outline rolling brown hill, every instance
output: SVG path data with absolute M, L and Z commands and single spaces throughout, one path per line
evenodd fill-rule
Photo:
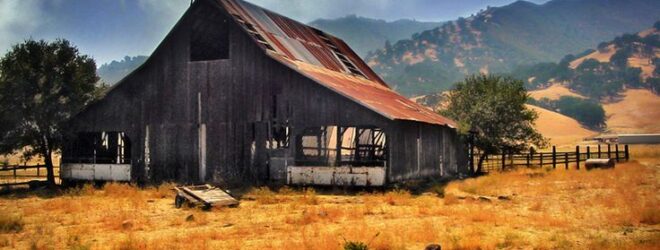
M 641 89 L 629 89 L 624 92 L 621 99 L 617 102 L 607 103 L 603 105 L 608 117 L 607 122 L 609 132 L 616 133 L 660 133 L 660 97 L 647 90 Z
M 559 146 L 570 145 L 574 145 L 582 141 L 586 138 L 594 136 L 598 134 L 598 132 L 590 130 L 581 125 L 578 121 L 572 118 L 553 111 L 532 105 L 526 105 L 526 107 L 537 112 L 539 116 L 534 127 L 543 135 L 550 140 L 550 144 Z M 441 93 L 432 95 L 418 96 L 411 99 L 436 111 L 442 108 L 444 103 Z M 556 87 L 534 93 L 535 96 L 553 98 L 559 96 L 565 95 L 571 92 L 561 86 L 557 85 Z
M 574 145 L 582 141 L 586 138 L 594 136 L 599 133 L 585 128 L 574 119 L 556 112 L 531 105 L 527 105 L 527 107 L 535 111 L 539 114 L 539 117 L 535 124 L 535 128 L 548 139 L 550 139 L 550 144 L 559 146 L 568 145 Z
M 539 100 L 543 98 L 546 98 L 550 100 L 557 100 L 563 96 L 569 96 L 581 98 L 587 98 L 583 96 L 572 91 L 566 87 L 560 84 L 554 84 L 547 88 L 531 91 L 528 92 L 533 99 Z

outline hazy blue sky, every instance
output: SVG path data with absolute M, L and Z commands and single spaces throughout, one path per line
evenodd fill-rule
M 129 55 L 149 55 L 190 4 L 190 0 L 0 0 L 0 54 L 4 55 L 11 45 L 28 38 L 51 40 L 60 37 L 68 39 L 78 46 L 83 53 L 93 56 L 99 65 Z M 394 20 L 403 18 L 433 21 L 451 20 L 461 16 L 468 16 L 488 6 L 503 6 L 515 0 L 297 0 L 249 0 L 251 2 L 303 22 L 308 22 L 318 18 L 335 18 L 352 14 L 379 19 Z M 542 3 L 548 0 L 535 0 L 531 2 Z

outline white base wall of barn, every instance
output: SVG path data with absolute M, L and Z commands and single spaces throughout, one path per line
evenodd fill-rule
M 385 185 L 386 167 L 341 167 L 319 166 L 309 167 L 311 166 L 287 166 L 287 184 L 292 185 L 315 185 L 338 186 L 381 186 Z
M 95 164 L 73 163 L 66 163 L 61 165 L 60 170 L 60 178 L 64 180 L 97 181 L 131 181 L 131 164 Z

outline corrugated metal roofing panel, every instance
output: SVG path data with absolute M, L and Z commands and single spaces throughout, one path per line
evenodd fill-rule
M 286 58 L 279 58 L 284 62 L 318 83 L 325 86 L 382 115 L 390 119 L 407 120 L 416 121 L 453 127 L 458 125 L 450 119 L 444 117 L 423 106 L 400 95 L 391 89 L 376 82 L 353 76 L 333 71 L 327 69 L 302 62 L 289 60 Z
M 455 127 L 455 122 L 439 115 L 424 107 L 400 95 L 394 91 L 344 42 L 340 39 L 323 32 L 247 2 L 240 0 L 217 0 L 233 15 L 237 16 L 250 25 L 276 50 L 267 54 L 317 82 L 342 95 L 390 119 L 409 120 Z M 353 66 L 357 71 L 349 71 Z M 347 63 L 341 62 L 344 59 Z

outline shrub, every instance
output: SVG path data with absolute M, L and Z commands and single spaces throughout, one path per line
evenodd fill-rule
M 398 189 L 386 193 L 384 199 L 387 204 L 395 206 L 396 205 L 408 205 L 412 197 L 410 192 L 406 190 L 402 190 Z
M 0 213 L 0 232 L 5 233 L 18 232 L 22 231 L 24 224 L 22 216 L 16 214 L 4 212 Z
M 258 187 L 260 188 L 255 188 L 250 191 L 249 194 L 253 196 L 257 203 L 265 205 L 268 204 L 274 204 L 278 202 L 277 197 L 276 199 L 276 194 L 267 187 Z
M 346 250 L 367 250 L 368 248 L 368 246 L 364 243 L 360 242 L 356 242 L 348 241 L 344 243 L 343 249 Z
M 303 191 L 303 195 L 300 201 L 301 201 L 301 203 L 309 205 L 317 205 L 319 202 L 319 200 L 316 194 L 316 191 L 312 188 L 305 188 Z
M 656 207 L 649 207 L 644 209 L 641 213 L 641 217 L 640 222 L 645 224 L 652 225 L 656 225 L 660 223 L 660 209 Z

